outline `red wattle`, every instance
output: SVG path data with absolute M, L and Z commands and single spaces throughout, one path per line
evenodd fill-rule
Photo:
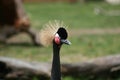
M 55 37 L 55 42 L 56 44 L 60 44 L 60 38 L 59 37 Z

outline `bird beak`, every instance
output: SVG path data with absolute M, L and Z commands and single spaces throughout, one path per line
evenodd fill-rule
M 69 40 L 63 39 L 60 41 L 65 44 L 70 45 L 71 43 Z

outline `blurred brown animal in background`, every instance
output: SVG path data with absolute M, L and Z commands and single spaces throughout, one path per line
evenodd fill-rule
M 32 40 L 35 45 L 40 45 L 36 40 L 36 34 L 30 27 L 30 21 L 26 13 L 25 12 L 25 11 L 22 4 L 23 2 L 23 0 L 0 0 L 0 41 L 2 42 L 6 42 L 6 40 L 14 35 L 18 34 L 19 33 L 24 32 L 28 34 L 30 35 L 28 36 L 30 36 Z

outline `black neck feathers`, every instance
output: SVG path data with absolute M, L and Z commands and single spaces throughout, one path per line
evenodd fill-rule
M 61 80 L 61 75 L 60 62 L 60 47 L 62 46 L 59 46 L 53 42 L 53 56 L 52 67 L 51 76 L 51 80 Z

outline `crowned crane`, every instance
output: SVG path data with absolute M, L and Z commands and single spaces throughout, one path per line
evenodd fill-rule
M 40 38 L 41 44 L 46 45 L 50 44 L 51 42 L 53 46 L 53 56 L 52 65 L 51 76 L 51 80 L 61 80 L 61 76 L 60 61 L 60 49 L 62 45 L 62 44 L 66 44 L 70 45 L 71 43 L 67 40 L 68 34 L 64 26 L 62 25 L 64 24 L 57 21 L 56 21 L 53 23 L 49 22 L 43 30 L 42 28 L 40 35 L 41 35 Z

